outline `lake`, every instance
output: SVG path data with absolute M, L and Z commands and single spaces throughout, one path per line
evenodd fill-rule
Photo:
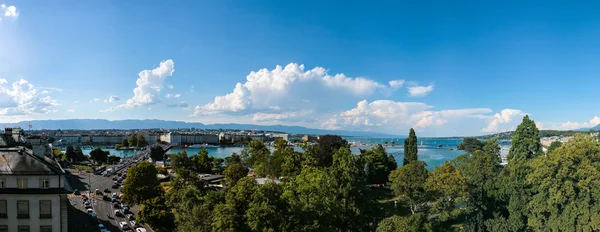
M 419 139 L 418 153 L 419 159 L 427 163 L 427 168 L 431 170 L 434 166 L 438 166 L 442 164 L 446 161 L 451 160 L 465 152 L 457 150 L 449 150 L 457 148 L 458 143 L 462 141 L 461 139 Z M 393 156 L 399 165 L 402 165 L 403 155 L 403 139 L 387 138 L 366 138 L 350 137 L 345 139 L 351 143 L 356 145 L 351 146 L 351 151 L 355 154 L 359 154 L 361 149 L 367 149 L 371 148 L 371 144 L 383 144 L 387 141 L 389 145 L 385 146 L 387 152 Z M 234 153 L 240 154 L 242 147 L 210 147 L 206 148 L 211 156 L 215 157 L 224 158 Z M 135 152 L 131 150 L 102 149 L 109 151 L 111 155 L 116 155 L 120 157 L 132 156 Z M 201 148 L 184 148 L 176 147 L 169 150 L 167 154 L 174 154 L 185 150 L 190 155 L 196 154 Z M 92 149 L 87 148 L 82 150 L 87 156 Z M 302 151 L 300 147 L 296 147 L 296 151 Z M 391 145 L 392 141 L 400 145 Z M 441 144 L 442 148 L 437 147 Z

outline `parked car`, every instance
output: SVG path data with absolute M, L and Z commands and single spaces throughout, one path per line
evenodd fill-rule
M 144 228 L 136 228 L 136 231 L 134 232 L 146 232 L 148 231 Z
M 106 193 L 112 193 L 110 192 L 112 191 L 107 188 L 105 188 L 104 191 Z
M 117 180 L 117 177 L 113 177 L 112 180 L 115 181 Z
M 136 226 L 136 222 L 137 221 L 133 220 L 128 221 L 130 222 L 132 226 Z
M 118 217 L 123 217 L 123 215 L 120 210 L 114 210 L 114 215 Z
M 96 189 L 95 191 L 96 192 L 94 193 L 99 195 L 103 193 L 98 189 Z
M 91 205 L 89 201 L 84 201 L 84 206 L 87 206 Z
M 97 221 L 97 217 L 95 213 L 91 212 L 93 213 L 88 214 L 91 216 L 91 220 L 93 221 Z
M 82 199 L 86 199 L 89 198 L 85 195 L 81 195 Z
M 112 206 L 116 209 L 117 209 L 121 208 L 120 204 L 116 203 Z
M 114 184 L 110 187 L 114 189 L 118 189 L 120 187 L 118 185 L 114 185 Z
M 128 213 L 127 215 L 126 213 L 126 218 L 131 221 L 131 220 L 135 220 L 136 219 L 134 215 L 132 213 Z
M 111 200 L 110 196 L 109 198 L 107 194 L 104 194 L 103 196 L 103 200 L 108 201 L 109 201 Z
M 97 225 L 99 230 L 102 231 L 106 230 L 105 226 L 101 223 L 98 223 Z
M 93 213 L 93 209 L 91 208 L 87 208 L 88 215 L 89 213 Z

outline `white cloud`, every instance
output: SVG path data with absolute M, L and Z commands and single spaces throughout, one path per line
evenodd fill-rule
M 169 84 L 168 87 L 170 89 L 174 89 L 174 85 L 173 84 Z
M 171 93 L 167 94 L 166 93 L 165 98 L 169 99 L 172 98 L 178 98 L 182 95 L 180 94 L 169 94 Z
M 12 83 L 12 88 L 5 86 L 9 83 L 4 79 L 0 79 L 0 115 L 6 116 L 7 115 L 29 115 L 39 113 L 44 113 L 54 112 L 53 107 L 59 104 L 49 96 L 41 97 L 43 91 L 41 91 L 23 79 Z
M 183 108 L 188 108 L 189 106 L 189 104 L 184 101 L 182 101 L 182 102 L 174 104 L 168 104 L 167 107 L 172 108 L 178 107 Z
M 559 128 L 555 128 L 553 129 L 568 130 L 573 130 L 583 128 L 591 128 L 596 126 L 600 124 L 600 118 L 596 116 L 595 117 L 590 120 L 591 121 L 580 123 L 576 122 L 572 122 L 568 121 L 564 123 L 557 127 Z
M 102 99 L 98 98 L 95 98 L 89 101 L 90 103 L 94 102 L 98 102 Z
M 2 4 L 3 5 L 0 5 L 1 10 L 2 8 L 3 16 L 8 17 L 17 17 L 19 14 L 16 7 L 14 6 L 8 6 L 4 4 Z
M 67 112 L 75 112 L 75 110 L 73 109 L 68 109 Z
M 72 103 L 76 104 L 80 102 L 79 101 L 75 101 Z
M 137 86 L 133 91 L 134 92 L 134 96 L 128 99 L 127 103 L 119 105 L 118 108 L 135 108 L 145 106 L 149 106 L 155 104 L 161 100 L 160 95 L 161 90 L 164 88 L 164 83 L 165 79 L 171 76 L 175 70 L 173 60 L 169 59 L 161 62 L 158 67 L 152 70 L 144 70 L 139 73 L 139 77 L 136 82 Z
M 397 102 L 389 100 L 377 100 L 369 103 L 367 100 L 359 101 L 355 108 L 334 115 L 324 122 L 321 126 L 328 129 L 343 129 L 362 130 L 367 129 L 386 132 L 395 131 L 403 131 L 409 128 L 425 128 L 431 126 L 440 126 L 452 121 L 467 118 L 482 118 L 485 114 L 493 112 L 487 108 L 478 108 L 456 109 L 436 111 L 430 110 L 432 106 L 419 102 Z
M 272 113 L 263 113 L 261 112 L 253 114 L 252 121 L 258 122 L 271 121 L 281 122 L 284 121 L 305 121 L 310 120 L 313 118 L 309 116 L 314 112 L 311 110 L 301 110 L 303 111 L 294 112 Z
M 522 117 L 526 115 L 526 113 L 525 113 L 520 110 L 512 109 L 503 109 L 500 113 L 496 113 L 492 118 L 491 116 L 487 126 L 480 131 L 485 132 L 498 132 L 499 130 L 499 125 L 504 124 L 506 124 L 512 122 L 515 117 Z
M 328 106 L 322 101 L 331 100 L 331 95 L 335 95 L 339 98 L 353 98 L 370 95 L 378 92 L 385 93 L 398 88 L 404 83 L 400 80 L 389 81 L 389 86 L 363 77 L 348 77 L 343 74 L 329 75 L 326 69 L 321 67 L 316 67 L 310 70 L 305 70 L 305 66 L 291 63 L 284 67 L 277 65 L 274 70 L 263 69 L 251 72 L 246 78 L 246 83 L 237 83 L 232 92 L 222 96 L 216 96 L 213 102 L 195 108 L 195 115 L 215 113 L 236 113 L 245 112 L 249 113 L 271 111 L 276 107 L 281 111 L 277 113 L 298 111 L 297 106 L 306 106 L 309 101 L 313 105 L 320 104 L 324 109 Z
M 402 87 L 405 81 L 403 80 L 393 80 L 389 82 L 390 87 L 394 89 L 398 89 Z
M 104 100 L 105 103 L 109 103 L 114 102 L 120 100 L 120 98 L 118 96 L 114 95 L 111 96 L 107 99 Z
M 415 97 L 423 97 L 427 95 L 433 91 L 434 87 L 434 85 L 423 86 L 417 85 L 413 85 L 415 86 L 411 86 L 407 87 L 408 91 L 410 96 Z

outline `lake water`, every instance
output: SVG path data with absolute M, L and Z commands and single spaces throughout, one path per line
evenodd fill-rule
M 461 139 L 422 139 L 418 141 L 418 152 L 419 160 L 425 161 L 427 164 L 427 168 L 431 170 L 434 166 L 438 166 L 442 164 L 446 161 L 451 160 L 465 152 L 457 150 L 450 150 L 456 148 Z M 401 165 L 403 158 L 403 139 L 381 138 L 366 138 L 350 137 L 345 139 L 351 143 L 356 144 L 351 147 L 351 151 L 355 154 L 359 154 L 359 149 L 368 149 L 372 146 L 366 144 L 383 144 L 387 141 L 389 145 L 385 146 L 386 150 L 389 154 L 393 155 L 399 165 Z M 243 148 L 241 147 L 208 147 L 209 155 L 215 157 L 224 158 L 234 153 L 240 154 Z M 111 155 L 116 155 L 121 157 L 125 157 L 133 155 L 136 152 L 132 150 L 125 150 L 103 149 L 109 151 Z M 180 152 L 185 150 L 189 155 L 196 154 L 201 148 L 182 148 L 176 147 L 169 150 L 167 153 L 172 154 Z M 86 149 L 82 151 L 87 155 L 92 149 Z M 295 150 L 302 151 L 298 146 Z M 391 145 L 393 140 L 397 145 Z M 438 148 L 441 143 L 442 147 Z

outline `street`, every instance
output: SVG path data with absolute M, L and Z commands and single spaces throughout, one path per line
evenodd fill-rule
M 73 188 L 79 190 L 84 195 L 88 196 L 93 211 L 97 216 L 98 221 L 103 224 L 106 229 L 113 232 L 122 231 L 119 226 L 119 222 L 127 222 L 131 228 L 135 227 L 124 217 L 118 217 L 114 215 L 114 205 L 110 200 L 106 201 L 102 199 L 102 194 L 96 196 L 95 192 L 96 188 L 104 193 L 104 189 L 109 189 L 112 193 L 106 193 L 110 198 L 113 193 L 120 194 L 120 190 L 111 188 L 113 182 L 112 177 L 117 177 L 116 173 L 107 177 L 100 175 L 96 175 L 92 173 L 80 172 L 71 168 L 72 175 L 70 182 Z M 81 195 L 69 194 L 69 200 L 72 206 L 69 212 L 69 230 L 74 232 L 89 231 L 99 231 L 97 224 L 87 213 L 87 209 L 85 209 L 84 202 Z M 122 164 L 106 167 L 111 168 L 117 172 L 121 173 L 134 163 L 138 156 L 125 158 Z M 140 206 L 130 206 L 132 212 L 136 216 Z M 88 189 L 87 185 L 91 183 L 91 187 Z

